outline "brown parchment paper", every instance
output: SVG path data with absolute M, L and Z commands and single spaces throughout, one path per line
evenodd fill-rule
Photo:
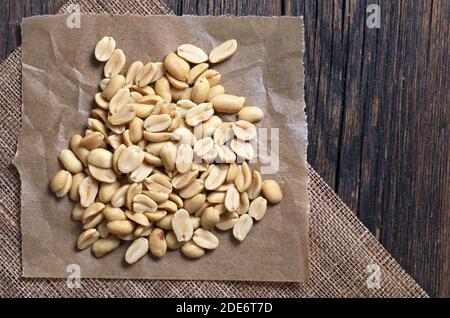
M 309 205 L 307 189 L 308 176 L 306 162 L 307 132 L 304 109 L 303 30 L 302 18 L 220 17 L 126 16 L 82 15 L 80 28 L 69 29 L 66 24 L 67 16 L 37 17 L 23 19 L 22 84 L 23 110 L 23 129 L 20 136 L 15 162 L 20 172 L 22 184 L 21 195 L 22 257 L 23 277 L 68 277 L 67 265 L 79 264 L 82 278 L 127 278 L 266 281 L 307 281 L 309 274 L 308 249 L 308 215 Z M 262 178 L 275 178 L 282 186 L 285 198 L 279 205 L 271 207 L 263 220 L 255 224 L 245 242 L 238 244 L 232 239 L 229 231 L 219 235 L 221 244 L 215 251 L 196 261 L 187 260 L 178 252 L 170 252 L 159 261 L 146 256 L 133 266 L 124 265 L 123 257 L 128 244 L 124 243 L 119 249 L 101 259 L 94 258 L 88 249 L 80 252 L 75 249 L 75 242 L 81 230 L 80 224 L 71 220 L 70 213 L 74 205 L 68 198 L 56 199 L 49 190 L 48 183 L 53 174 L 61 168 L 57 158 L 61 149 L 68 147 L 72 134 L 83 132 L 103 70 L 103 63 L 95 62 L 92 51 L 97 42 L 104 34 L 114 37 L 127 56 L 127 67 L 133 60 L 161 61 L 166 53 L 183 43 L 192 43 L 208 51 L 223 41 L 234 37 L 238 42 L 238 51 L 231 59 L 214 67 L 222 73 L 222 82 L 228 93 L 247 96 L 247 103 L 263 107 L 266 117 L 257 127 L 279 128 L 279 172 Z

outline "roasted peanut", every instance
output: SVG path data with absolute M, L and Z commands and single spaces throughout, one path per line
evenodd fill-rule
M 101 257 L 111 252 L 117 248 L 120 244 L 121 240 L 116 236 L 112 235 L 109 236 L 98 240 L 92 245 L 92 251 L 96 258 L 97 257 Z
M 195 64 L 202 63 L 208 60 L 208 56 L 202 49 L 190 44 L 183 44 L 177 47 L 177 55 L 181 57 L 187 61 Z
M 175 233 L 178 241 L 181 242 L 185 242 L 189 241 L 192 237 L 193 233 L 193 229 L 189 214 L 185 209 L 181 209 L 177 211 L 176 211 L 172 219 L 172 226 L 173 230 Z
M 97 196 L 98 192 L 98 185 L 97 183 L 92 177 L 88 176 L 81 183 L 79 187 L 80 202 L 81 206 L 86 207 L 87 207 L 94 202 Z
M 165 58 L 164 61 L 164 66 L 168 73 L 178 80 L 182 81 L 186 81 L 188 77 L 188 75 L 190 68 L 189 64 L 183 59 L 171 51 Z
M 95 48 L 94 55 L 95 53 L 95 57 L 98 61 L 105 62 L 109 60 L 116 46 L 116 41 L 111 37 L 107 37 L 105 36 L 98 42 Z
M 143 257 L 148 251 L 149 247 L 149 243 L 147 239 L 143 237 L 142 237 L 133 241 L 133 242 L 128 248 L 125 255 L 125 261 L 129 264 L 133 264 Z
M 149 247 L 150 253 L 154 256 L 159 258 L 162 257 L 166 254 L 167 248 L 167 244 L 166 239 L 164 233 L 164 231 L 158 228 L 154 228 L 156 229 L 153 229 L 149 237 Z
M 123 173 L 127 173 L 131 172 L 136 169 L 141 165 L 144 160 L 144 153 L 139 147 L 135 146 L 130 146 L 123 151 L 118 159 L 118 170 L 122 172 Z
M 234 39 L 232 39 L 225 42 L 224 42 L 217 47 L 212 50 L 209 55 L 209 61 L 212 63 L 218 63 L 223 61 L 227 59 L 233 55 L 237 49 L 237 41 Z
M 191 68 L 188 74 L 188 79 L 187 81 L 189 85 L 193 84 L 198 77 L 207 70 L 209 66 L 208 63 L 200 63 Z
M 152 63 L 148 63 L 144 65 L 142 65 L 142 66 L 136 74 L 134 80 L 134 81 L 138 86 L 139 87 L 144 87 L 148 85 L 151 82 L 157 71 L 156 66 Z
M 174 231 L 169 231 L 166 235 L 165 239 L 166 239 L 167 248 L 170 250 L 175 250 L 179 248 L 183 245 L 183 242 L 180 242 L 178 241 Z
M 201 225 L 204 229 L 208 229 L 209 230 L 214 228 L 220 221 L 220 216 L 217 210 L 212 207 L 207 207 L 203 212 L 201 218 Z
M 104 73 L 105 77 L 109 77 L 111 78 L 120 73 L 122 70 L 126 62 L 126 58 L 125 55 L 121 49 L 115 49 L 112 53 L 105 65 L 104 68 Z
M 128 220 L 112 220 L 114 221 L 110 221 L 107 225 L 108 230 L 113 234 L 119 235 L 122 236 L 127 235 L 133 232 L 135 228 L 135 223 Z
M 194 103 L 199 104 L 206 102 L 209 96 L 210 84 L 207 78 L 203 77 L 200 77 L 195 83 L 192 91 L 191 98 Z
M 144 64 L 140 61 L 136 61 L 132 63 L 131 64 L 128 68 L 125 78 L 125 83 L 130 86 L 134 84 L 135 83 L 136 75 L 141 71 L 144 66 Z
M 239 241 L 243 241 L 247 236 L 250 230 L 253 225 L 253 221 L 251 217 L 247 214 L 244 214 L 240 216 L 240 217 L 233 227 L 233 236 Z
M 227 230 L 232 229 L 239 218 L 239 215 L 235 212 L 225 212 L 220 215 L 220 221 L 216 225 L 217 228 L 224 231 Z
M 51 189 L 55 194 L 58 197 L 62 197 L 66 195 L 70 190 L 72 185 L 72 176 L 68 171 L 64 170 L 61 170 L 55 174 L 51 181 L 50 185 Z
M 110 203 L 111 199 L 114 194 L 121 186 L 120 182 L 114 182 L 112 183 L 103 183 L 100 187 L 100 189 L 98 193 L 98 197 L 99 201 L 105 204 Z
M 200 247 L 207 249 L 215 249 L 219 245 L 219 241 L 217 237 L 211 232 L 207 230 L 200 228 L 196 230 L 195 231 L 192 240 Z
M 249 209 L 249 215 L 258 221 L 262 219 L 264 216 L 266 212 L 267 206 L 267 200 L 261 197 L 257 197 L 256 199 L 251 202 Z
M 74 174 L 78 173 L 82 171 L 83 171 L 83 165 L 78 159 L 72 151 L 67 149 L 65 149 L 60 152 L 59 158 L 61 162 L 65 169 Z
M 238 119 L 240 120 L 244 120 L 248 122 L 253 123 L 257 122 L 263 119 L 264 115 L 263 111 L 258 107 L 254 106 L 244 106 L 238 113 Z
M 202 122 L 203 122 L 209 119 L 214 113 L 214 111 L 211 103 L 203 103 L 193 107 L 186 112 L 186 117 L 185 119 L 187 124 L 191 126 L 195 126 Z
M 83 250 L 89 247 L 93 244 L 98 240 L 100 236 L 98 231 L 95 229 L 88 229 L 83 232 L 80 235 L 77 241 L 77 247 L 79 250 Z
M 281 189 L 279 185 L 276 181 L 272 180 L 264 180 L 261 187 L 263 195 L 271 204 L 276 204 L 280 202 L 282 200 L 283 196 Z
M 196 259 L 201 257 L 204 256 L 205 252 L 205 250 L 196 244 L 192 241 L 190 241 L 186 243 L 181 247 L 181 252 L 187 257 L 192 259 Z

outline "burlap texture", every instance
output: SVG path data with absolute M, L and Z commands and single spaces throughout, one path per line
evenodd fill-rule
M 15 51 L 0 64 L 0 171 L 0 229 L 0 297 L 253 297 L 427 297 L 427 295 L 378 242 L 375 238 L 311 167 L 309 167 L 311 209 L 310 220 L 311 280 L 306 284 L 285 283 L 263 283 L 200 281 L 109 280 L 99 279 L 82 279 L 81 288 L 73 289 L 68 288 L 65 280 L 57 279 L 25 279 L 21 277 L 20 195 L 20 176 L 11 162 L 14 156 L 21 123 L 21 48 Z M 80 1 L 69 1 L 58 13 L 67 13 L 71 5 L 78 4 L 82 13 L 142 14 L 170 14 L 170 10 L 156 1 L 146 0 L 107 1 L 103 0 L 84 0 Z M 372 264 L 378 265 L 380 269 L 380 288 L 369 288 L 367 282 L 370 275 L 366 267 Z

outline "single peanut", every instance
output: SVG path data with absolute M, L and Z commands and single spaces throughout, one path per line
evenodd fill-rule
M 51 181 L 50 185 L 51 189 L 55 194 L 58 197 L 62 197 L 66 195 L 70 191 L 72 184 L 72 176 L 68 171 L 64 170 L 59 170 L 54 176 Z
M 224 42 L 217 47 L 212 50 L 209 55 L 209 61 L 212 63 L 218 63 L 223 61 L 227 59 L 233 55 L 237 49 L 237 41 L 234 39 L 232 39 L 225 42 Z
M 111 235 L 110 236 L 97 240 L 92 246 L 92 251 L 96 258 L 97 257 L 101 257 L 111 252 L 117 248 L 118 248 L 121 242 L 121 241 L 117 236 Z
M 276 181 L 272 180 L 264 180 L 262 184 L 262 192 L 265 198 L 272 204 L 276 204 L 280 202 L 282 200 L 283 196 L 281 189 L 279 185 Z
M 105 36 L 98 42 L 95 48 L 94 55 L 95 53 L 95 57 L 98 61 L 105 62 L 109 60 L 116 46 L 116 41 L 111 37 L 107 37 Z
M 133 242 L 129 247 L 126 252 L 125 257 L 125 261 L 129 264 L 134 264 L 146 254 L 149 248 L 149 243 L 147 239 L 142 237 L 133 241 Z
M 164 233 L 164 231 L 158 228 L 154 228 L 156 229 L 153 229 L 149 237 L 149 247 L 150 253 L 154 256 L 159 258 L 162 257 L 166 254 L 167 248 L 167 244 L 166 239 Z

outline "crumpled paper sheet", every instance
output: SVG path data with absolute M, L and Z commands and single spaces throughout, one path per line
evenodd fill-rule
M 67 16 L 34 17 L 23 19 L 23 125 L 15 161 L 21 175 L 22 187 L 22 255 L 23 277 L 68 277 L 71 264 L 78 264 L 82 278 L 118 278 L 267 281 L 305 282 L 309 276 L 308 245 L 308 217 L 309 205 L 307 187 L 308 180 L 306 164 L 307 132 L 304 98 L 303 39 L 303 22 L 302 18 L 222 17 L 203 17 L 82 15 L 80 28 L 67 28 Z M 162 61 L 165 54 L 183 43 L 193 43 L 208 52 L 226 39 L 236 38 L 239 49 L 231 59 L 213 67 L 222 73 L 222 83 L 228 93 L 246 96 L 248 105 L 257 105 L 264 109 L 265 119 L 256 127 L 279 128 L 279 170 L 271 175 L 263 175 L 263 179 L 274 178 L 280 183 L 284 193 L 284 201 L 269 208 L 264 219 L 256 223 L 244 242 L 236 243 L 230 231 L 219 233 L 220 245 L 216 250 L 195 261 L 184 258 L 179 251 L 169 253 L 159 261 L 147 256 L 130 267 L 122 260 L 128 243 L 123 243 L 119 249 L 100 259 L 94 258 L 89 250 L 77 251 L 75 245 L 81 229 L 80 223 L 72 221 L 70 215 L 74 205 L 68 198 L 56 199 L 49 189 L 49 180 L 61 167 L 57 157 L 61 149 L 68 148 L 71 135 L 83 133 L 103 69 L 103 64 L 95 61 L 93 51 L 95 44 L 104 34 L 114 37 L 127 56 L 127 67 L 133 60 Z

